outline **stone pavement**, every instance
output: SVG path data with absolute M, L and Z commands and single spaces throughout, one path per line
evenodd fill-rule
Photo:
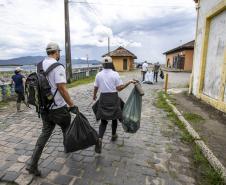
M 153 105 L 157 96 L 156 92 L 163 86 L 163 81 L 156 85 L 144 85 L 145 95 L 143 98 L 142 117 L 140 130 L 135 134 L 124 134 L 121 125 L 118 126 L 119 139 L 113 143 L 110 141 L 111 133 L 111 128 L 109 123 L 103 142 L 103 151 L 101 155 L 95 154 L 93 147 L 84 150 L 69 154 L 64 154 L 64 149 L 62 143 L 62 133 L 57 126 L 44 151 L 40 161 L 40 168 L 43 174 L 43 178 L 35 178 L 27 173 L 25 169 L 25 165 L 29 160 L 33 149 L 41 130 L 41 121 L 33 110 L 28 110 L 22 113 L 12 114 L 6 118 L 1 118 L 1 124 L 7 124 L 6 128 L 0 130 L 0 179 L 3 181 L 14 181 L 19 184 L 24 185 L 28 184 L 35 185 L 48 185 L 52 184 L 67 185 L 150 185 L 174 185 L 185 184 L 189 185 L 196 184 L 195 175 L 195 170 L 192 165 L 192 161 L 190 157 L 191 153 L 190 147 L 180 141 L 180 136 L 178 128 L 168 120 L 165 112 L 157 108 Z M 81 110 L 89 120 L 91 124 L 97 129 L 99 124 L 95 122 L 94 116 L 89 105 L 92 101 L 92 84 L 77 87 L 69 90 Z M 131 86 L 119 94 L 125 101 L 128 96 L 133 86 Z M 126 73 L 122 75 L 125 81 L 130 78 L 138 77 L 139 73 Z

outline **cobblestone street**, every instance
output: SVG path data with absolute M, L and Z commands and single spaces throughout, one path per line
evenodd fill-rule
M 16 113 L 6 117 L 1 116 L 0 124 L 5 126 L 0 128 L 0 179 L 3 181 L 14 181 L 19 184 L 24 185 L 28 184 L 37 185 L 48 185 L 52 184 L 67 185 L 176 185 L 185 184 L 189 185 L 196 184 L 195 177 L 195 170 L 192 163 L 190 146 L 181 142 L 180 137 L 180 131 L 173 123 L 168 120 L 165 112 L 155 107 L 154 103 L 157 98 L 157 90 L 163 88 L 163 82 L 161 81 L 156 85 L 143 85 L 145 95 L 143 98 L 141 128 L 136 134 L 124 134 L 120 123 L 118 127 L 118 133 L 119 137 L 117 141 L 113 143 L 110 141 L 111 135 L 111 124 L 108 124 L 108 128 L 104 138 L 102 154 L 100 155 L 95 154 L 94 147 L 89 148 L 85 150 L 69 154 L 64 154 L 64 150 L 62 142 L 63 138 L 59 127 L 56 128 L 43 153 L 40 162 L 40 169 L 43 175 L 43 178 L 35 178 L 27 173 L 25 169 L 25 165 L 29 160 L 42 127 L 41 120 L 34 111 L 29 109 L 22 113 Z M 80 110 L 87 117 L 91 124 L 97 131 L 99 123 L 95 122 L 94 115 L 91 110 L 93 84 L 79 86 L 69 90 Z M 122 78 L 125 82 L 126 80 L 138 77 L 141 73 L 135 72 L 130 73 L 122 73 Z M 132 88 L 132 84 L 129 88 L 119 94 L 125 102 Z

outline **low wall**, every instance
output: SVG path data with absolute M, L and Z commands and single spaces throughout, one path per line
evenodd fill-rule
M 72 80 L 79 80 L 84 79 L 90 76 L 94 76 L 100 71 L 100 67 L 99 66 L 97 67 L 87 68 L 73 69 L 72 78 Z M 1 82 L 0 80 L 0 101 L 3 101 L 9 99 L 13 99 L 11 98 L 15 97 L 16 92 L 15 94 L 14 84 L 13 86 L 7 79 L 7 82 Z M 28 75 L 27 73 L 26 75 Z

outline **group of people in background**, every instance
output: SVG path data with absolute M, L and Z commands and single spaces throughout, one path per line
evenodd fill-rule
M 159 72 L 163 73 L 160 66 L 159 62 L 155 63 L 151 71 L 149 73 L 149 65 L 146 60 L 145 62 L 144 60 L 144 62 L 141 67 L 142 81 L 143 82 L 148 82 L 146 81 L 155 82 L 157 83 L 158 81 Z

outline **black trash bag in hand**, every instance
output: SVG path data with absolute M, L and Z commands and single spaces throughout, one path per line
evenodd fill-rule
M 137 131 L 140 127 L 141 112 L 142 104 L 142 96 L 139 92 L 135 86 L 131 93 L 127 101 L 124 106 L 123 111 L 123 117 L 122 126 L 125 132 L 130 133 L 136 133 Z
M 64 145 L 66 153 L 73 152 L 80 150 L 85 149 L 91 146 L 96 144 L 98 140 L 98 135 L 95 129 L 91 127 L 88 120 L 87 119 L 82 113 L 78 113 L 73 121 L 69 127 L 65 135 Z
M 164 73 L 161 69 L 160 75 L 161 79 L 164 79 Z

